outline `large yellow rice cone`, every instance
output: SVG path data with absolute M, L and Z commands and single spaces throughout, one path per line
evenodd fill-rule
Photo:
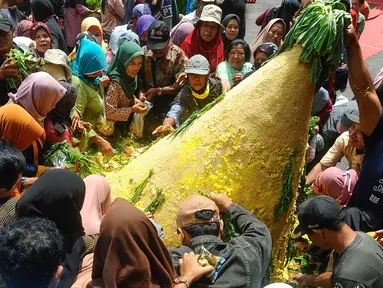
M 157 188 L 162 188 L 167 199 L 155 213 L 155 220 L 163 225 L 166 239 L 166 244 L 170 247 L 179 244 L 180 237 L 176 232 L 175 216 L 179 205 L 188 195 L 195 194 L 200 190 L 206 192 L 227 193 L 233 200 L 252 212 L 269 226 L 273 239 L 275 264 L 279 268 L 284 257 L 286 242 L 292 227 L 292 220 L 300 170 L 302 166 L 307 143 L 308 125 L 314 89 L 309 80 L 311 65 L 298 63 L 301 48 L 295 46 L 292 50 L 281 54 L 229 92 L 222 101 L 205 113 L 183 134 L 174 138 L 168 136 L 152 146 L 149 150 L 135 159 L 120 171 L 107 177 L 111 184 L 113 197 L 132 198 L 134 187 L 147 177 L 151 168 L 155 172 L 150 179 L 137 206 L 145 208 L 155 196 Z M 293 184 L 294 197 L 287 213 L 278 222 L 274 218 L 274 209 L 279 200 L 282 189 L 285 169 L 295 148 L 297 149 Z

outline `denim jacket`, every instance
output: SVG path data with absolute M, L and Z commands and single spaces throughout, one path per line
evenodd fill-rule
M 228 212 L 236 226 L 238 232 L 240 231 L 241 236 L 233 238 L 228 242 L 224 242 L 217 237 L 210 235 L 194 237 L 188 247 L 184 246 L 177 248 L 169 249 L 175 270 L 179 273 L 178 260 L 187 252 L 199 253 L 202 245 L 214 255 L 227 259 L 219 270 L 218 277 L 213 285 L 205 276 L 190 286 L 194 287 L 218 287 L 222 288 L 247 287 L 261 288 L 262 286 L 264 277 L 268 269 L 271 257 L 272 247 L 272 243 L 271 236 L 267 227 L 251 213 L 237 204 L 233 204 L 228 207 Z

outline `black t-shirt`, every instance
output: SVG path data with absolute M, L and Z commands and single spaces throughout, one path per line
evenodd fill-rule
M 335 257 L 334 267 L 332 279 L 332 288 L 383 288 L 383 249 L 373 238 L 362 232 L 357 232 L 357 235 L 353 242 L 339 255 Z
M 369 136 L 364 135 L 365 151 L 363 162 L 358 181 L 353 192 L 353 194 L 348 205 L 373 212 L 376 215 L 381 215 L 383 219 L 383 113 L 373 133 Z

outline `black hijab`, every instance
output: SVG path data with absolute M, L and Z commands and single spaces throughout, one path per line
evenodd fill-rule
M 298 0 L 284 0 L 280 6 L 274 8 L 268 13 L 267 18 L 267 24 L 271 20 L 276 18 L 280 18 L 283 19 L 286 25 L 286 29 L 285 34 L 290 30 L 290 26 L 293 19 L 294 15 L 298 10 L 300 6 L 300 4 Z
M 42 22 L 46 24 L 50 30 L 52 37 L 52 45 L 54 49 L 59 49 L 67 53 L 68 53 L 66 42 L 65 38 L 60 26 L 59 21 L 55 13 L 54 7 L 50 0 L 31 0 L 31 8 L 34 18 L 36 22 Z
M 47 114 L 51 120 L 53 124 L 54 128 L 59 136 L 62 136 L 66 129 L 66 128 L 71 127 L 72 123 L 70 116 L 70 113 L 75 104 L 77 96 L 77 90 L 75 86 L 70 84 L 66 82 L 60 81 L 60 83 L 63 87 L 67 89 L 67 91 L 62 99 L 57 102 L 56 106 L 52 111 Z
M 74 173 L 63 169 L 56 169 L 45 172 L 22 196 L 19 200 L 16 206 L 17 217 L 43 217 L 54 221 L 64 238 L 64 252 L 62 265 L 64 269 L 59 281 L 58 288 L 64 288 L 71 287 L 74 279 L 80 270 L 82 260 L 85 255 L 85 244 L 83 239 L 84 231 L 82 224 L 82 219 L 80 213 L 85 197 L 85 185 L 82 179 Z
M 222 33 L 222 40 L 224 44 L 224 50 L 226 51 L 230 44 L 232 40 L 228 40 L 226 37 L 225 33 L 226 29 L 227 26 L 230 21 L 230 20 L 234 19 L 236 20 L 238 24 L 238 26 L 239 30 L 241 26 L 240 25 L 241 22 L 239 17 L 237 15 L 233 14 L 229 14 L 222 20 L 222 24 L 225 28 L 225 29 Z M 239 36 L 239 32 L 238 30 L 238 34 Z

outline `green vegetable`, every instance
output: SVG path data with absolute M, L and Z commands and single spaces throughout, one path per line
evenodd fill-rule
M 325 81 L 341 62 L 343 58 L 343 51 L 344 45 L 343 32 L 351 22 L 351 16 L 346 10 L 345 5 L 335 0 L 323 3 L 321 0 L 317 0 L 302 11 L 299 17 L 286 37 L 282 46 L 276 54 L 279 54 L 291 49 L 295 43 L 303 47 L 299 62 L 308 63 L 314 59 L 313 65 L 310 76 L 310 82 L 315 83 Z
M 282 213 L 286 213 L 288 210 L 292 199 L 294 198 L 292 185 L 294 170 L 295 172 L 295 164 L 297 149 L 294 149 L 289 161 L 289 162 L 284 171 L 283 178 L 283 185 L 282 190 L 279 201 L 275 207 L 274 214 L 275 219 L 279 220 Z
M 45 71 L 44 64 L 44 60 L 41 58 L 36 58 L 33 52 L 29 50 L 24 51 L 17 49 L 11 49 L 9 53 L 6 55 L 6 59 L 12 58 L 12 63 L 17 65 L 20 73 L 18 77 L 7 78 L 7 83 L 11 89 L 17 89 L 20 85 L 22 81 L 32 73 L 41 71 Z
M 153 214 L 158 208 L 165 199 L 165 195 L 163 194 L 162 193 L 163 189 L 157 189 L 156 196 L 150 204 L 145 208 L 144 212 L 149 212 Z
M 65 165 L 67 169 L 72 170 L 76 170 L 76 173 L 80 175 L 83 178 L 93 174 L 101 174 L 101 167 L 94 162 L 95 161 L 90 160 L 87 154 L 79 151 L 70 147 L 67 141 L 65 141 L 54 144 L 50 149 L 45 155 L 45 164 L 48 165 L 58 167 L 61 165 Z
M 130 204 L 134 205 L 140 200 L 142 193 L 146 186 L 148 182 L 148 181 L 154 173 L 153 170 L 150 170 L 148 175 L 134 190 L 134 194 L 132 198 L 129 201 Z
M 312 136 L 315 134 L 315 126 L 317 125 L 320 120 L 321 119 L 317 116 L 313 116 L 310 118 L 309 125 L 309 135 Z
M 197 119 L 203 114 L 210 109 L 215 106 L 215 104 L 222 100 L 225 94 L 222 94 L 213 101 L 212 102 L 208 104 L 200 110 L 196 111 L 192 114 L 169 136 L 171 137 L 175 137 L 182 134 L 191 126 L 193 122 Z
M 100 0 L 86 0 L 86 4 L 89 9 L 94 10 L 101 10 L 102 1 Z

